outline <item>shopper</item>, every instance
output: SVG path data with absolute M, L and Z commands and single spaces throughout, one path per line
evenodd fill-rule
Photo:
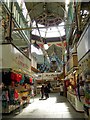
M 47 84 L 45 84 L 44 91 L 45 95 L 45 99 L 49 98 L 49 89 Z
M 60 87 L 60 95 L 63 96 L 64 90 L 63 84 L 61 82 Z
M 52 87 L 50 82 L 49 81 L 47 85 L 48 87 L 48 91 L 50 94 Z
M 44 85 L 42 85 L 41 90 L 41 99 L 43 99 L 44 95 Z

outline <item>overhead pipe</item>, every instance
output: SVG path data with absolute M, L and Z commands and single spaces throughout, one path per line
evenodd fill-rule
M 78 21 L 77 14 L 76 2 L 74 0 L 74 3 L 75 15 L 76 22 L 77 32 L 79 31 Z
M 11 8 L 10 21 L 10 25 L 9 38 L 10 43 L 12 40 L 12 16 L 13 12 L 12 14 L 13 10 L 13 2 L 11 2 Z
M 27 30 L 37 29 L 37 27 L 30 27 L 26 28 L 16 28 L 12 30 L 14 31 Z M 74 28 L 75 24 L 73 22 L 72 24 L 62 25 L 54 26 L 50 26 L 50 28 L 55 27 L 60 27 L 65 26 L 72 27 L 73 26 Z M 38 27 L 38 29 L 45 29 L 47 27 Z

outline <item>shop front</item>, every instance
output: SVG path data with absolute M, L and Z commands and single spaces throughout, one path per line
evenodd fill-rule
M 30 99 L 31 87 L 32 83 L 31 79 L 32 77 L 30 73 L 31 73 L 31 60 L 24 55 L 17 47 L 12 44 L 2 44 L 2 50 L 3 52 L 1 57 L 2 61 L 2 66 L 0 66 L 1 68 L 0 73 L 2 76 L 2 113 L 9 113 L 14 110 L 18 108 L 19 108 L 25 104 L 29 103 Z
M 65 80 L 66 94 L 68 100 L 75 109 L 76 111 L 83 112 L 83 104 L 79 101 L 77 89 L 77 85 L 78 71 L 78 64 L 77 53 L 72 53 L 72 54 L 65 67 L 65 76 L 66 76 Z
M 89 41 L 90 36 L 89 31 L 90 33 L 90 22 L 88 22 L 87 25 L 84 30 L 82 36 L 81 36 L 79 41 L 77 45 L 78 60 L 79 72 L 79 88 L 80 88 L 82 87 L 84 91 L 84 95 L 82 100 L 82 97 L 81 95 L 79 95 L 80 99 L 83 104 L 84 108 L 85 116 L 90 119 L 90 39 Z

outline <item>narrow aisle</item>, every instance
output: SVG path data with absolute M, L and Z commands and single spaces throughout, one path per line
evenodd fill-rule
M 16 118 L 84 118 L 84 114 L 82 113 L 76 112 L 70 104 L 65 97 L 61 96 L 58 95 L 60 94 L 54 93 L 55 94 L 51 93 L 50 96 L 51 97 L 46 100 L 39 100 L 39 97 L 34 98 L 34 102 L 33 102 L 30 104 L 20 112 L 21 113 L 13 117 Z

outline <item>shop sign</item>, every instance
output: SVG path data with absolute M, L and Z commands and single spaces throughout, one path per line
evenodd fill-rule
M 12 45 L 10 44 L 5 44 L 3 45 L 2 46 L 2 52 L 3 50 L 2 55 L 2 60 L 3 58 L 2 64 L 2 68 L 9 68 L 18 69 L 22 69 L 22 70 L 31 72 L 31 61 L 25 56 L 16 48 Z
M 43 74 L 38 74 L 37 80 L 38 79 L 51 80 L 55 80 L 53 79 L 57 78 L 57 76 L 58 76 L 62 73 L 41 73 Z

